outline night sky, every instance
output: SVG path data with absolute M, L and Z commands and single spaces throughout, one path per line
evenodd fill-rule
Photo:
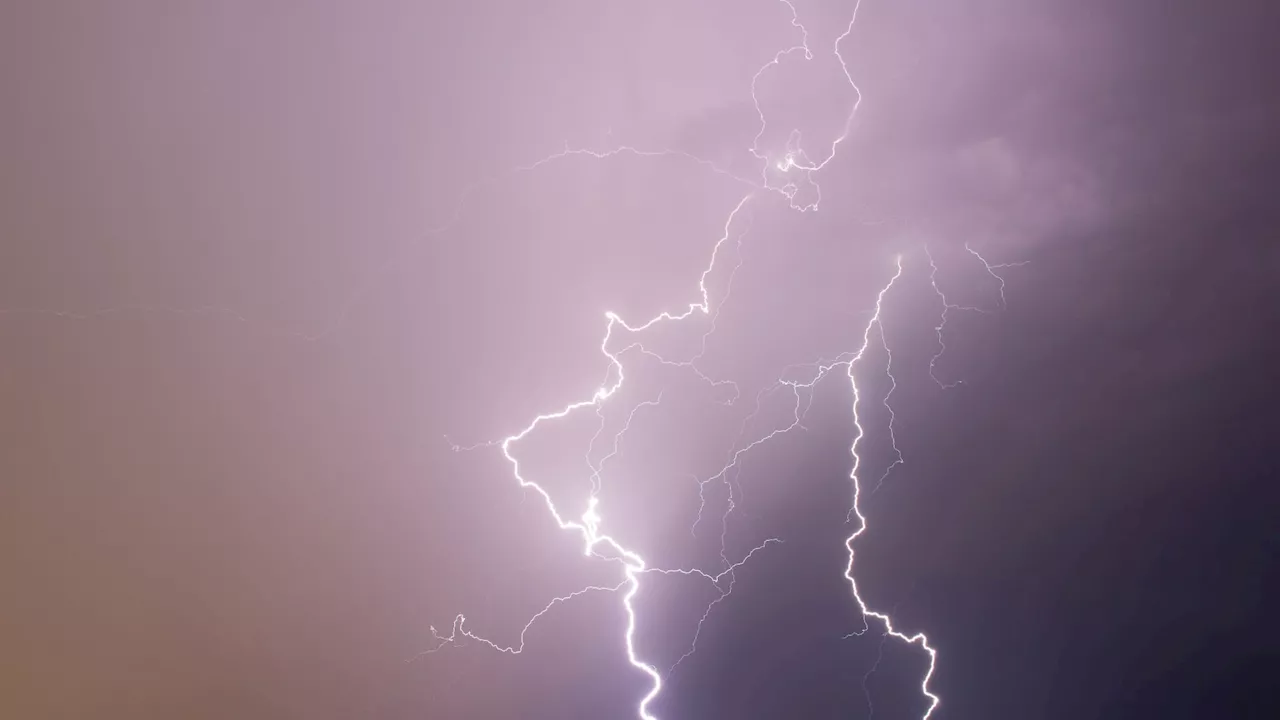
M 784 1 L 624 2 L 221 2 L 13 0 L 0 8 L 0 718 L 634 719 L 650 679 L 626 660 L 623 590 L 590 592 L 555 605 L 505 653 L 450 632 L 461 613 L 469 631 L 507 647 L 553 598 L 626 580 L 615 554 L 585 558 L 581 535 L 557 529 L 540 494 L 519 487 L 497 441 L 617 380 L 600 348 L 610 310 L 634 324 L 699 302 L 698 279 L 724 236 L 705 281 L 712 313 L 612 337 L 626 380 L 607 401 L 540 425 L 511 451 L 568 518 L 581 515 L 599 466 L 601 529 L 657 568 L 696 568 L 714 575 L 760 548 L 726 580 L 642 573 L 634 650 L 665 678 L 648 710 L 660 720 L 918 718 L 930 707 L 919 686 L 929 658 L 860 614 L 847 582 L 853 391 L 843 366 L 804 390 L 817 366 L 869 344 L 857 362 L 860 510 L 867 519 L 853 566 L 863 600 L 938 649 L 933 720 L 1268 718 L 1280 716 L 1279 435 L 1280 390 L 1280 101 L 1274 90 L 1280 8 L 1269 3 L 1132 0 L 864 0 L 840 50 L 862 98 L 833 159 L 783 198 L 748 147 L 779 160 L 793 128 L 813 162 L 827 157 L 857 98 L 832 51 L 854 8 L 847 0 L 795 0 L 813 60 L 789 54 L 751 80 L 776 54 L 802 41 Z

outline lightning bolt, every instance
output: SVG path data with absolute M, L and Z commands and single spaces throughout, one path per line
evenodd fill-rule
M 457 615 L 448 637 L 431 630 L 438 650 L 468 637 L 505 653 L 521 653 L 528 628 L 553 607 L 589 592 L 626 590 L 621 601 L 627 618 L 624 634 L 628 663 L 650 679 L 649 689 L 636 706 L 636 715 L 642 720 L 658 720 L 648 709 L 663 688 L 663 675 L 653 665 L 639 658 L 635 649 L 636 612 L 633 603 L 645 573 L 696 575 L 708 580 L 720 590 L 699 621 L 688 650 L 667 671 L 668 678 L 695 650 L 704 624 L 714 608 L 731 595 L 737 569 L 778 538 L 768 539 L 737 562 L 729 563 L 725 542 L 728 520 L 735 507 L 733 488 L 726 478 L 746 453 L 802 425 L 816 385 L 834 369 L 843 367 L 853 389 L 853 416 L 856 434 L 851 446 L 853 498 L 846 521 L 858 520 L 857 529 L 844 541 L 850 557 L 844 573 L 860 612 L 883 623 L 885 636 L 921 646 L 929 656 L 929 666 L 921 683 L 921 691 L 931 702 L 922 719 L 927 720 L 940 701 L 928 688 L 935 666 L 936 652 L 923 633 L 908 635 L 895 629 L 890 615 L 872 610 L 862 598 L 853 574 L 855 541 L 868 527 L 859 507 L 861 459 L 856 451 L 864 433 L 858 417 L 859 394 L 853 368 L 870 346 L 874 330 L 888 353 L 881 320 L 884 297 L 903 273 L 902 256 L 895 258 L 896 271 L 876 296 L 875 311 L 863 330 L 861 347 L 827 363 L 820 363 L 808 382 L 780 379 L 773 389 L 788 387 L 794 396 L 793 421 L 731 452 L 722 469 L 706 480 L 698 480 L 701 505 L 691 533 L 695 531 L 705 505 L 704 487 L 711 481 L 725 481 L 729 489 L 727 507 L 721 518 L 721 561 L 726 568 L 714 575 L 702 570 L 669 570 L 648 567 L 642 556 L 601 531 L 603 519 L 599 512 L 600 476 L 605 462 L 617 452 L 620 441 L 640 407 L 659 403 L 661 398 L 634 406 L 621 430 L 613 437 L 613 450 L 596 464 L 591 461 L 592 450 L 603 429 L 602 406 L 623 386 L 625 375 L 622 355 L 634 348 L 657 359 L 660 363 L 693 369 L 706 383 L 719 384 L 696 368 L 696 362 L 705 353 L 708 336 L 714 331 L 719 304 L 702 339 L 700 352 L 690 361 L 671 361 L 644 348 L 638 341 L 617 350 L 611 349 L 615 332 L 622 331 L 634 336 L 662 323 L 680 322 L 695 314 L 709 315 L 712 311 L 707 278 L 716 268 L 721 249 L 731 236 L 733 224 L 746 205 L 762 190 L 782 194 L 791 208 L 802 212 L 817 211 L 822 194 L 812 176 L 835 158 L 838 146 L 846 139 L 862 97 L 840 52 L 840 45 L 852 33 L 861 0 L 856 1 L 848 24 L 831 49 L 855 95 L 842 132 L 835 137 L 824 157 L 814 162 L 802 147 L 799 129 L 790 131 L 782 159 L 774 160 L 759 146 L 768 126 L 756 88 L 762 76 L 792 54 L 801 54 L 806 61 L 814 58 L 806 30 L 791 0 L 779 0 L 791 12 L 790 24 L 800 32 L 800 43 L 779 51 L 752 76 L 749 90 L 761 124 L 748 152 L 762 162 L 761 182 L 748 181 L 685 153 L 677 153 L 752 187 L 728 215 L 722 234 L 698 280 L 699 299 L 680 313 L 664 311 L 641 323 L 630 323 L 614 312 L 605 312 L 606 328 L 599 347 L 610 366 L 605 378 L 613 378 L 587 398 L 537 416 L 522 429 L 498 442 L 470 446 L 499 445 L 519 486 L 538 493 L 558 528 L 580 534 L 584 555 L 620 562 L 625 580 L 613 587 L 590 587 L 552 600 L 523 627 L 518 645 L 503 646 L 466 630 L 464 614 Z M 593 408 L 602 422 L 588 447 L 587 462 L 591 475 L 591 489 L 580 517 L 569 520 L 542 486 L 524 476 L 514 448 L 542 424 L 559 420 L 586 408 Z M 521 170 L 532 170 L 556 159 L 582 153 L 600 160 L 624 151 L 642 156 L 666 155 L 673 151 L 643 151 L 628 147 L 602 152 L 566 148 Z M 815 188 L 816 196 L 810 203 L 797 203 L 797 175 Z M 739 441 L 751 420 L 759 411 L 762 393 L 756 396 L 756 407 L 740 428 Z M 897 457 L 879 481 L 903 460 L 894 437 L 893 447 Z M 733 275 L 741 264 L 740 252 L 721 305 L 730 295 Z M 891 439 L 893 414 L 886 395 L 884 402 L 889 411 Z M 888 366 L 885 370 L 896 389 L 896 383 Z
M 898 448 L 890 399 L 897 385 L 882 318 L 884 299 L 904 272 L 903 257 L 895 257 L 893 273 L 877 294 L 872 315 L 861 331 L 861 345 L 836 357 L 807 364 L 808 378 L 796 381 L 787 374 L 801 365 L 785 367 L 775 383 L 756 394 L 754 409 L 746 415 L 719 471 L 697 481 L 701 503 L 690 533 L 695 535 L 706 505 L 704 490 L 709 483 L 724 482 L 729 492 L 721 522 L 719 571 L 653 567 L 636 551 L 604 532 L 600 498 L 606 464 L 619 454 L 626 433 L 642 410 L 660 405 L 663 395 L 632 405 L 603 458 L 595 459 L 595 451 L 606 427 L 603 407 L 623 386 L 626 376 L 624 359 L 630 352 L 690 373 L 712 388 L 729 387 L 734 403 L 741 393 L 735 383 L 710 377 L 699 366 L 742 261 L 741 243 L 750 226 L 749 204 L 756 198 L 777 194 L 796 212 L 818 211 L 822 195 L 814 176 L 833 161 L 850 132 L 863 97 L 839 48 L 853 32 L 861 0 L 854 0 L 848 24 L 829 49 L 853 95 L 842 129 L 816 157 L 803 147 L 800 130 L 791 129 L 781 150 L 761 146 L 769 127 L 758 89 L 761 79 L 794 55 L 811 62 L 816 55 L 793 1 L 778 0 L 787 10 L 799 41 L 777 52 L 750 77 L 749 92 L 760 125 L 748 151 L 761 165 L 758 179 L 740 176 L 687 152 L 669 149 L 648 150 L 624 145 L 604 150 L 573 148 L 566 142 L 561 151 L 464 186 L 446 222 L 425 232 L 431 238 L 455 227 L 473 197 L 505 176 L 535 172 L 553 162 L 579 156 L 603 162 L 624 155 L 642 158 L 678 158 L 747 188 L 728 216 L 697 283 L 698 298 L 679 313 L 664 311 L 644 321 L 631 323 L 612 311 L 604 313 L 605 328 L 598 348 L 608 363 L 604 381 L 586 397 L 538 415 L 507 437 L 463 446 L 445 438 L 455 452 L 498 447 L 518 487 L 539 495 L 555 526 L 580 537 L 583 555 L 619 564 L 623 578 L 613 585 L 591 585 L 552 599 L 526 622 L 514 643 L 501 644 L 471 630 L 466 615 L 456 614 L 446 635 L 430 625 L 433 645 L 416 657 L 432 654 L 470 641 L 513 656 L 525 652 L 527 632 L 551 611 L 588 594 L 620 594 L 627 621 L 622 631 L 628 663 L 649 680 L 648 690 L 634 707 L 639 720 L 658 720 L 649 708 L 678 667 L 696 651 L 705 621 L 733 592 L 737 569 L 783 539 L 770 537 L 731 563 L 725 543 L 728 522 L 743 494 L 730 481 L 730 473 L 740 473 L 744 456 L 780 436 L 802 429 L 818 383 L 840 368 L 850 383 L 855 434 L 850 446 L 852 499 L 845 521 L 856 527 L 844 542 L 849 558 L 842 574 L 864 619 L 864 628 L 844 637 L 861 636 L 870 629 L 869 617 L 881 626 L 880 652 L 889 637 L 921 648 L 929 659 L 919 687 L 929 704 L 920 720 L 928 720 L 941 701 L 930 689 L 938 654 L 925 635 L 897 630 L 890 614 L 873 610 L 863 598 L 854 574 L 856 542 L 869 527 L 860 507 L 862 460 L 858 451 L 865 434 L 859 415 L 861 398 L 854 370 L 876 338 L 885 351 L 890 388 L 882 400 L 889 417 L 888 432 L 895 458 L 870 490 L 873 494 L 905 457 Z M 634 602 L 643 577 L 652 575 L 695 577 L 713 584 L 718 594 L 706 607 L 686 651 L 664 673 L 638 656 L 635 645 L 637 615 Z M 576 508 L 560 508 L 543 486 L 523 474 L 517 449 L 526 438 L 544 425 L 584 411 L 594 411 L 601 421 L 584 454 L 591 489 Z M 682 322 L 698 315 L 708 319 L 708 329 L 702 335 L 698 352 L 688 360 L 671 360 L 645 347 L 638 336 L 660 325 Z M 125 305 L 83 313 L 34 309 L 0 310 L 0 314 L 39 313 L 80 320 L 134 311 L 220 316 L 248 324 L 251 320 L 231 310 L 215 307 L 186 310 L 159 306 Z M 763 397 L 782 390 L 792 394 L 792 421 L 743 444 L 750 424 L 759 416 Z M 982 308 L 951 303 L 937 284 L 938 267 L 926 246 L 930 284 L 943 305 L 936 331 L 939 349 L 929 362 L 929 376 L 943 388 L 958 385 L 939 380 L 934 368 L 946 349 L 943 337 L 949 312 L 990 312 Z M 338 330 L 355 304 L 371 287 L 348 294 L 331 324 L 312 332 L 286 331 L 290 335 L 314 342 Z M 707 278 L 721 265 L 723 252 L 731 240 L 737 250 L 736 262 L 728 274 L 723 295 L 713 304 Z M 965 248 L 999 284 L 999 308 L 1005 308 L 1005 278 L 999 271 L 1026 263 L 992 264 L 966 243 Z M 813 200 L 799 199 L 802 186 L 814 188 Z M 880 654 L 863 679 L 863 688 L 880 663 Z
M 937 652 L 929 643 L 924 633 L 906 634 L 895 629 L 889 614 L 872 610 L 862 598 L 853 572 L 855 555 L 854 546 L 856 539 L 864 533 L 868 527 L 866 518 L 862 514 L 859 507 L 861 488 L 858 478 L 861 462 L 857 448 L 864 435 L 858 414 L 859 392 L 853 369 L 853 362 L 859 360 L 870 344 L 871 327 L 877 326 L 883 334 L 880 318 L 885 294 L 902 273 L 902 260 L 900 255 L 897 260 L 898 271 L 877 297 L 874 315 L 866 327 L 863 337 L 863 343 L 852 360 L 847 363 L 846 369 L 853 393 L 853 403 L 852 412 L 856 435 L 850 450 L 854 460 L 850 476 L 853 486 L 853 499 L 850 515 L 858 518 L 858 528 L 846 539 L 849 559 L 844 575 L 850 585 L 853 596 L 864 616 L 874 617 L 882 623 L 886 633 L 908 644 L 918 644 L 927 653 L 929 661 L 928 668 L 920 684 L 921 693 L 930 699 L 930 704 L 922 719 L 927 720 L 940 703 L 940 698 L 929 690 L 929 681 L 935 671 Z
M 876 659 L 865 675 L 863 677 L 862 686 L 867 699 L 868 716 L 868 720 L 874 716 L 874 707 L 871 700 L 871 695 L 869 686 L 870 678 L 878 670 L 883 657 L 883 652 L 885 644 L 890 636 L 887 632 L 882 634 L 880 643 L 878 643 Z

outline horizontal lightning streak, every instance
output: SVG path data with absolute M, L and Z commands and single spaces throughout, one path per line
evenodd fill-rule
M 80 322 L 134 314 L 218 318 L 259 330 L 270 337 L 315 344 L 332 336 L 345 326 L 354 308 L 369 295 L 386 286 L 384 282 L 359 283 L 341 295 L 343 299 L 327 323 L 312 329 L 286 326 L 256 319 L 230 306 L 206 305 L 191 307 L 149 303 L 123 303 L 84 310 L 34 306 L 0 308 L 0 317 L 40 316 Z M 689 152 L 669 148 L 647 150 L 625 145 L 602 151 L 571 147 L 566 143 L 563 149 L 529 164 L 511 167 L 504 171 L 472 181 L 460 191 L 447 217 L 440 223 L 423 231 L 418 240 L 427 240 L 437 238 L 453 230 L 464 219 L 466 207 L 479 192 L 512 177 L 536 171 L 557 160 L 580 157 L 602 160 L 629 156 L 648 159 L 663 158 L 685 160 L 755 191 L 769 190 L 764 184 L 737 175 Z M 381 278 L 403 263 L 401 258 L 393 252 L 387 259 L 374 267 L 370 274 L 374 278 Z
M 724 577 L 731 577 L 735 571 L 743 566 L 758 552 L 773 544 L 779 544 L 785 542 L 778 538 L 768 538 L 750 551 L 740 560 L 719 573 L 713 575 L 697 568 L 674 568 L 670 569 L 658 568 L 647 569 L 641 572 L 669 575 L 697 576 L 708 580 L 717 586 Z
M 433 625 L 428 628 L 438 644 L 434 647 L 423 651 L 410 660 L 437 652 L 450 645 L 458 645 L 464 638 L 478 642 L 504 653 L 516 655 L 522 653 L 526 644 L 526 635 L 532 626 L 555 606 L 592 592 L 616 592 L 626 585 L 628 581 L 623 581 L 614 586 L 589 586 L 564 596 L 554 598 L 541 610 L 530 618 L 519 633 L 519 644 L 510 646 L 504 646 L 472 633 L 464 628 L 466 618 L 461 613 L 455 617 L 450 635 L 442 636 Z

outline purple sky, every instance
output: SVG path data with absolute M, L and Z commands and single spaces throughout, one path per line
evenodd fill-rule
M 1280 278 L 1271 204 L 1277 104 L 1262 91 L 1273 11 L 1194 12 L 1190 3 L 865 0 L 841 51 L 863 99 L 834 160 L 802 182 L 793 203 L 765 188 L 751 146 L 780 159 L 793 129 L 812 160 L 825 160 L 857 97 L 831 51 L 854 7 L 844 0 L 796 0 L 813 59 L 793 53 L 760 76 L 752 103 L 752 76 L 802 37 L 785 2 L 205 2 L 22 2 L 0 8 L 0 550 L 0 717 L 632 718 L 649 679 L 626 661 L 621 591 L 576 597 L 541 617 L 514 658 L 472 641 L 416 658 L 464 612 L 469 630 L 507 646 L 553 597 L 626 579 L 618 563 L 582 557 L 580 536 L 557 530 L 538 494 L 520 490 L 499 448 L 449 449 L 502 438 L 614 381 L 600 347 L 607 309 L 634 323 L 687 308 L 730 214 L 749 193 L 706 280 L 716 324 L 699 315 L 620 340 L 680 361 L 702 352 L 695 372 L 634 351 L 624 357 L 627 381 L 609 401 L 540 428 L 517 447 L 522 472 L 576 517 L 617 431 L 639 407 L 601 477 L 602 530 L 656 566 L 718 572 L 773 537 L 745 566 L 651 709 L 660 719 L 868 717 L 920 717 L 923 652 L 867 632 L 845 579 L 852 398 L 843 368 L 799 396 L 776 382 L 813 377 L 803 365 L 856 350 L 898 253 L 904 262 L 857 375 L 864 489 L 904 458 L 862 508 L 869 520 L 856 571 L 863 597 L 939 647 L 936 717 L 1144 717 L 1118 688 L 1144 686 L 1150 656 L 1090 676 L 1134 623 L 1129 596 L 1162 638 L 1205 602 L 1155 606 L 1139 590 L 1206 585 L 1261 608 L 1276 590 L 1241 559 L 1239 575 L 1187 582 L 1143 576 L 1212 503 L 1194 492 L 1207 475 L 1274 478 L 1274 460 L 1229 465 L 1267 443 L 1255 415 L 1278 364 L 1257 345 L 1279 309 L 1268 292 Z M 636 651 L 664 674 L 688 648 L 717 587 L 702 578 L 645 575 L 637 599 Z M 805 425 L 747 453 L 723 482 L 709 482 L 734 451 L 792 423 L 799 397 Z M 1096 607 L 1099 641 L 1083 650 L 1061 638 Z M 1170 459 L 1176 440 L 1223 454 Z M 1167 405 L 1194 385 L 1219 398 Z M 1003 268 L 1004 289 L 965 244 Z M 1256 652 L 1209 645 L 1187 656 Z M 1161 698 L 1185 681 L 1149 681 Z

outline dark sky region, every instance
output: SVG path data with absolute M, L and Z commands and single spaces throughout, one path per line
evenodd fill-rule
M 591 396 L 608 369 L 599 347 L 607 308 L 634 320 L 686 307 L 731 210 L 751 187 L 679 155 L 566 156 L 517 172 L 568 146 L 603 151 L 622 145 L 693 154 L 753 181 L 751 75 L 800 36 L 780 2 L 218 2 L 11 0 L 0 8 L 0 718 L 386 720 L 633 718 L 647 679 L 625 660 L 620 592 L 593 592 L 558 605 L 527 630 L 523 654 L 505 655 L 474 641 L 439 646 L 459 612 L 474 632 L 508 646 L 550 598 L 624 579 L 618 563 L 584 557 L 578 537 L 555 529 L 538 495 L 520 491 L 498 449 L 449 450 L 517 433 L 533 416 Z M 848 140 L 820 173 L 821 210 L 799 214 L 774 192 L 756 191 L 706 281 L 718 318 L 698 366 L 708 377 L 739 383 L 741 401 L 633 350 L 623 388 L 606 403 L 540 429 L 517 448 L 523 470 L 576 516 L 615 431 L 643 401 L 601 477 L 601 526 L 655 565 L 721 571 L 720 520 L 733 489 L 723 548 L 730 562 L 772 537 L 744 566 L 650 709 L 661 720 L 919 718 L 924 654 L 864 626 L 844 580 L 853 396 L 840 368 L 816 386 L 804 425 L 744 454 L 726 483 L 700 485 L 733 451 L 793 421 L 788 388 L 754 399 L 787 368 L 857 348 L 876 294 L 904 259 L 866 356 L 857 363 L 865 516 L 855 569 L 865 599 L 937 647 L 938 720 L 1280 717 L 1276 482 L 1280 285 L 1276 4 L 1137 0 L 865 0 L 842 51 L 864 96 Z M 843 0 L 796 0 L 815 58 L 790 57 L 761 77 L 762 151 L 776 157 L 793 126 L 815 157 L 837 136 L 854 96 L 829 51 L 853 7 Z M 635 649 L 664 674 L 686 650 L 716 587 L 700 577 L 642 575 Z M 697 317 L 635 335 L 653 352 L 688 360 L 711 325 Z M 942 311 L 925 247 L 949 302 L 990 312 L 948 312 L 944 353 L 929 376 Z M 1007 303 L 965 243 L 1002 268 Z M 885 368 L 901 463 L 870 493 L 892 460 Z

